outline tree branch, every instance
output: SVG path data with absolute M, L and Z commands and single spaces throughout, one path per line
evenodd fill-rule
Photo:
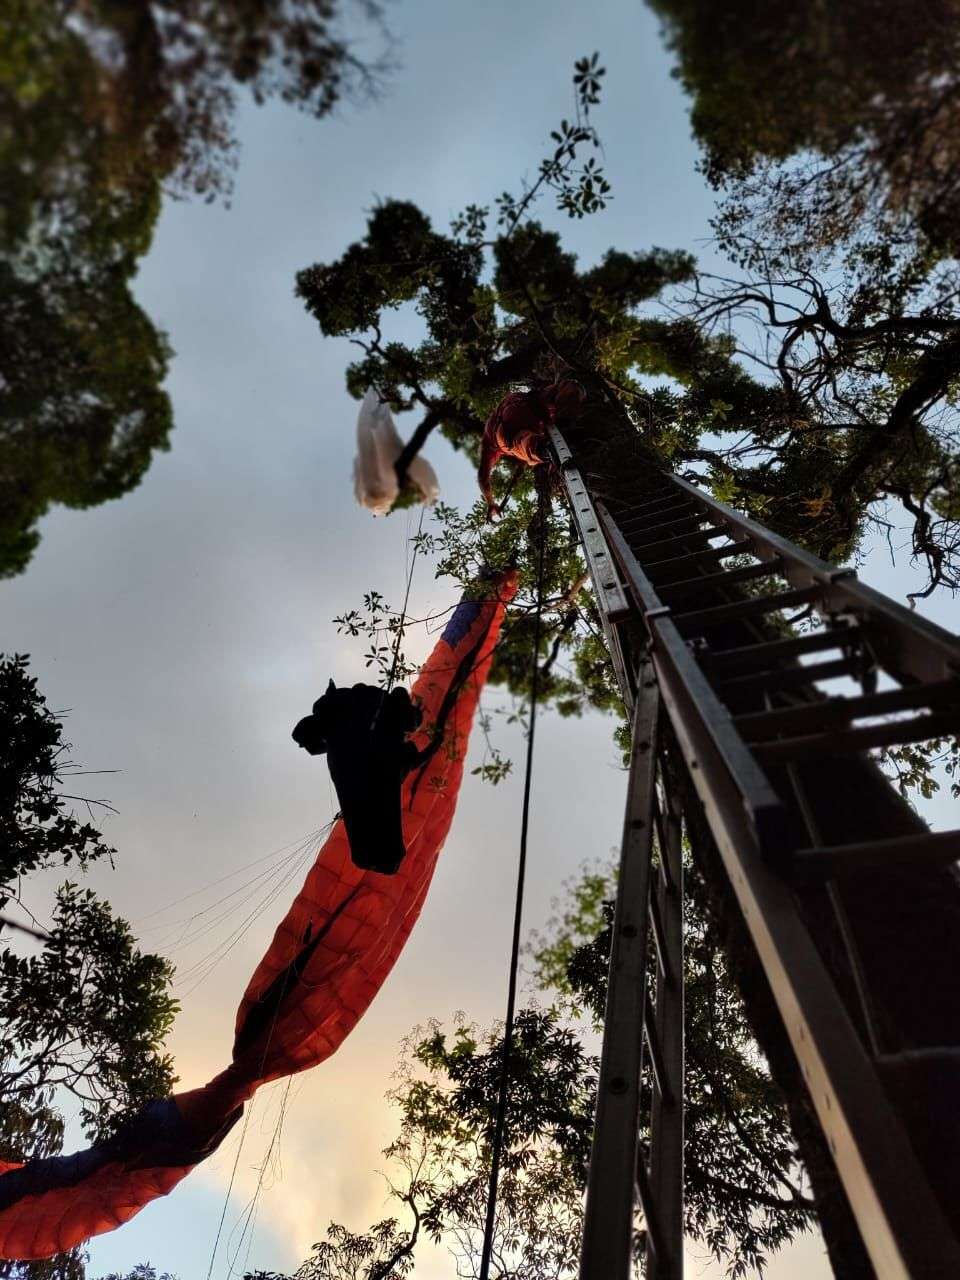
M 420 451 L 433 430 L 442 421 L 442 414 L 434 409 L 430 409 L 415 430 L 394 463 L 394 468 L 400 489 L 404 486 L 410 464 Z

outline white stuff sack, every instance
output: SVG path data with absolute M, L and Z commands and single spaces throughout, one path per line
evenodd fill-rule
M 357 422 L 357 455 L 354 462 L 354 488 L 357 502 L 377 515 L 388 513 L 400 493 L 394 466 L 404 447 L 388 404 L 382 403 L 375 388 L 369 388 L 361 404 Z M 411 461 L 407 473 L 409 481 L 419 490 L 421 501 L 432 505 L 440 492 L 435 472 L 429 463 L 419 455 Z

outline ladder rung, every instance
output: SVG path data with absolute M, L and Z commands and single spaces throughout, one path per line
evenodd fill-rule
M 822 595 L 822 589 L 818 586 L 804 587 L 764 596 L 758 596 L 673 616 L 674 623 L 686 634 L 693 630 L 707 630 L 711 627 L 732 620 L 774 612 L 784 608 L 813 601 Z
M 653 1004 L 648 989 L 645 995 L 645 1015 L 643 1023 L 643 1031 L 650 1051 L 651 1063 L 662 1100 L 667 1105 L 672 1107 L 676 1101 L 676 1093 L 668 1076 L 660 1042 Z
M 824 879 L 870 870 L 876 871 L 892 865 L 916 863 L 925 865 L 934 864 L 949 864 L 960 860 L 960 830 L 946 832 L 922 833 L 873 841 L 858 842 L 845 845 L 803 848 L 792 854 L 788 866 L 790 875 L 803 879 L 811 878 Z
M 653 1200 L 642 1142 L 638 1147 L 638 1155 L 636 1169 L 636 1187 L 649 1240 L 652 1244 L 654 1254 L 660 1258 L 664 1258 L 664 1244 L 656 1207 Z
M 657 496 L 650 498 L 645 502 L 630 504 L 622 514 L 624 519 L 630 519 L 632 515 L 641 513 L 660 506 L 668 501 L 674 501 L 681 498 L 688 501 L 690 500 L 681 490 L 669 482 L 665 482 L 659 489 Z M 657 491 L 648 489 L 648 494 Z
M 661 574 L 665 572 L 683 569 L 695 565 L 716 562 L 730 556 L 752 553 L 752 543 L 748 538 L 724 547 L 706 549 L 686 555 L 653 562 L 642 566 L 647 575 Z
M 685 519 L 704 518 L 705 512 L 701 505 L 688 499 L 680 498 L 679 500 L 664 506 L 651 514 L 627 515 L 615 520 L 619 527 L 625 533 L 643 532 L 644 526 L 654 529 L 661 527 L 665 515 L 676 519 L 680 519 L 674 514 L 685 510 L 690 513 Z
M 705 525 L 687 533 L 638 545 L 630 542 L 631 549 L 642 564 L 646 556 L 668 552 L 673 548 L 695 546 L 698 538 L 708 543 L 710 539 L 722 536 L 729 536 L 725 526 L 719 525 Z
M 917 685 L 859 696 L 822 699 L 802 705 L 746 714 L 734 718 L 734 723 L 748 742 L 759 742 L 789 731 L 813 731 L 838 725 L 845 725 L 862 717 L 924 707 L 939 708 L 953 704 L 960 706 L 960 681 L 950 680 L 924 685 Z
M 701 654 L 700 659 L 705 668 L 722 672 L 768 668 L 781 660 L 802 654 L 837 648 L 845 648 L 872 633 L 869 627 L 857 625 L 829 629 L 785 640 L 764 642 Z
M 863 669 L 863 662 L 858 656 L 805 665 L 797 664 L 749 675 L 735 677 L 715 682 L 714 687 L 722 699 L 728 699 L 741 692 L 777 692 L 783 690 L 814 685 L 818 681 L 848 676 L 857 677 Z
M 670 603 L 679 595 L 699 594 L 704 591 L 710 591 L 723 588 L 759 578 L 780 574 L 783 567 L 782 559 L 778 558 L 735 569 L 724 570 L 720 572 L 682 580 L 659 588 L 659 594 L 665 603 Z
M 698 526 L 707 520 L 707 516 L 702 512 L 693 512 L 689 515 L 661 523 L 652 524 L 648 531 L 657 536 L 648 540 L 651 544 L 663 535 L 675 530 L 692 526 L 692 532 L 698 531 Z M 634 549 L 641 552 L 646 544 L 633 541 L 637 534 L 646 530 L 629 530 L 620 525 L 622 531 L 628 536 Z
M 677 976 L 672 974 L 667 951 L 666 938 L 659 900 L 659 895 L 652 889 L 649 900 L 649 915 L 660 971 L 664 980 L 670 981 Z
M 823 755 L 846 754 L 868 750 L 872 748 L 899 745 L 936 738 L 958 730 L 958 717 L 935 714 L 905 720 L 889 721 L 884 724 L 836 732 L 824 732 L 759 744 L 750 748 L 762 764 L 788 762 Z

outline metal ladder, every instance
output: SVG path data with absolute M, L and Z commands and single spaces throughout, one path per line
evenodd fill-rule
M 866 874 L 892 891 L 891 913 L 937 914 L 937 896 L 960 853 L 960 832 L 932 833 L 901 804 L 863 752 L 960 732 L 960 640 L 858 582 L 853 570 L 834 568 L 676 476 L 645 467 L 624 501 L 622 478 L 595 477 L 587 484 L 559 430 L 551 429 L 551 442 L 583 545 L 617 679 L 633 723 L 632 751 L 581 1262 L 581 1280 L 627 1280 L 635 1258 L 635 1208 L 643 1213 L 647 1277 L 672 1280 L 683 1275 L 683 1029 L 681 841 L 691 803 L 699 803 L 775 998 L 872 1263 L 880 1278 L 960 1276 L 960 1216 L 945 1188 L 952 1146 L 936 1137 L 936 1105 L 930 1128 L 908 1098 L 960 1072 L 960 1012 L 935 1026 L 934 992 L 907 1008 L 857 898 Z M 847 961 L 840 975 L 824 959 L 821 927 L 840 940 Z M 639 1142 L 640 1104 L 649 1102 L 650 1150 Z M 822 684 L 844 678 L 843 692 L 825 692 Z

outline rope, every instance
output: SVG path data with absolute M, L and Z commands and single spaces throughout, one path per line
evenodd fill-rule
M 388 694 L 393 686 L 397 669 L 401 644 L 405 629 L 407 612 L 416 562 L 419 553 L 423 522 L 426 508 L 421 506 L 417 533 L 413 541 L 414 548 L 408 571 L 404 599 L 398 626 L 391 667 L 388 678 L 387 690 Z
M 251 1104 L 247 1107 L 236 1153 L 213 1246 L 210 1260 L 205 1280 L 211 1280 L 221 1237 L 243 1146 L 253 1108 L 253 1102 L 251 1098 Z
M 538 487 L 538 552 L 537 597 L 532 662 L 529 732 L 527 746 L 515 907 L 506 1015 L 488 1190 L 483 1244 L 479 1280 L 489 1280 L 500 1168 L 505 1139 L 507 1098 L 510 1060 L 514 1031 L 522 914 L 526 866 L 533 756 L 539 680 L 539 649 L 541 634 L 545 549 L 545 507 L 544 488 L 542 482 Z
M 249 1104 L 244 1106 L 244 1120 L 238 1145 L 211 1254 L 208 1270 L 205 1280 L 211 1280 L 239 1162 L 255 1100 L 251 1098 Z M 258 1074 L 262 1076 L 273 1038 L 290 974 L 288 969 L 284 977 L 284 987 L 274 1011 L 261 1058 Z
M 387 698 L 393 687 L 399 660 L 400 648 L 405 630 L 407 612 L 416 562 L 419 552 L 423 521 L 426 508 L 421 506 L 417 535 L 413 538 L 414 548 L 407 575 L 405 592 L 394 645 L 391 665 L 384 694 L 378 704 L 370 725 L 371 734 L 376 727 Z

